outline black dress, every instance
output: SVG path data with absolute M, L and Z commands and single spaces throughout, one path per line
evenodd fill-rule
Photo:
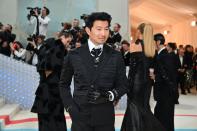
M 129 79 L 130 89 L 128 94 L 126 95 L 128 96 L 127 107 L 123 121 L 121 129 L 121 131 L 165 131 L 160 122 L 156 119 L 151 111 L 149 103 L 150 96 L 151 92 L 151 88 L 152 82 L 149 76 L 149 67 L 150 69 L 152 63 L 152 59 L 145 56 L 143 52 L 134 52 L 136 53 L 131 53 L 131 59 L 129 75 Z
M 66 131 L 66 122 L 64 114 L 64 107 L 61 98 L 60 99 L 60 94 L 58 86 L 59 81 L 64 57 L 64 47 L 60 40 L 56 40 L 52 38 L 50 38 L 46 40 L 46 44 L 42 46 L 38 55 L 38 59 L 37 70 L 40 75 L 40 80 L 39 85 L 35 93 L 36 97 L 32 107 L 31 112 L 39 114 L 38 115 L 38 121 L 39 131 Z M 44 71 L 51 70 L 52 72 L 47 78 Z

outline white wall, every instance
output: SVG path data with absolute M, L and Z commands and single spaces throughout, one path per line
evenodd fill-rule
M 104 11 L 109 13 L 112 17 L 112 27 L 114 23 L 119 23 L 122 27 L 120 32 L 123 37 L 123 39 L 125 39 L 129 40 L 130 33 L 129 16 L 128 4 L 128 0 L 99 0 L 95 1 L 89 0 L 85 0 L 85 2 L 80 3 L 80 7 L 78 4 L 74 4 L 80 2 L 80 0 L 62 0 L 56 4 L 51 0 L 47 0 L 46 5 L 51 9 L 51 13 L 50 16 L 53 20 L 50 25 L 48 34 L 53 34 L 54 31 L 58 30 L 58 28 L 60 24 L 60 22 L 67 21 L 71 21 L 72 18 L 79 18 L 81 14 L 85 13 L 88 14 L 92 12 L 93 11 Z M 34 0 L 0 0 L 1 4 L 0 5 L 0 22 L 6 24 L 8 23 L 13 25 L 13 32 L 16 33 L 19 38 L 18 39 L 22 40 L 27 37 L 28 32 L 27 28 L 26 19 L 27 12 L 26 7 L 32 5 L 33 7 L 37 5 L 38 6 L 42 6 L 42 1 L 37 1 L 37 3 L 36 4 Z M 55 14 L 53 13 L 57 14 L 59 15 L 53 15 Z M 61 9 L 62 10 L 57 10 L 57 9 Z M 62 3 L 61 5 L 58 3 Z
M 97 11 L 106 12 L 108 12 L 112 17 L 112 27 L 114 23 L 118 23 L 122 26 L 121 31 L 122 32 L 120 32 L 123 37 L 123 39 L 129 40 L 130 33 L 129 16 L 128 4 L 128 0 L 97 0 Z
M 17 17 L 18 13 L 17 15 L 18 10 L 17 12 L 18 4 L 18 0 L 0 0 L 0 22 L 4 23 L 2 24 L 7 24 L 16 25 Z
M 169 28 L 163 28 L 162 30 L 158 30 L 158 32 L 163 33 L 165 29 L 166 30 L 169 30 L 169 34 L 165 35 L 166 41 L 166 43 L 171 42 L 176 42 L 177 44 L 178 45 L 183 44 L 181 45 L 185 45 L 189 44 L 195 46 L 193 47 L 197 47 L 197 25 L 196 27 L 192 27 L 190 24 L 191 20 L 185 20 L 187 21 L 182 21 L 179 23 L 173 25 Z

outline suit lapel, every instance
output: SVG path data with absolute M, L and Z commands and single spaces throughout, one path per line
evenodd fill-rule
M 83 45 L 79 51 L 79 55 L 81 58 L 83 63 L 84 64 L 80 66 L 85 66 L 88 79 L 89 83 L 90 83 L 93 76 L 94 76 L 94 71 L 95 73 L 93 58 L 90 53 L 89 48 L 87 42 L 84 46 Z
M 92 71 L 93 69 L 94 64 L 93 59 L 93 58 L 90 53 L 89 49 L 88 44 L 86 44 L 81 48 L 80 52 L 80 56 L 83 60 L 85 66 Z
M 100 57 L 100 62 L 98 66 L 98 70 L 99 72 L 106 63 L 109 59 L 109 56 L 110 58 L 112 51 L 111 53 L 110 47 L 109 47 L 105 44 L 104 43 L 102 55 L 100 56 L 101 58 Z

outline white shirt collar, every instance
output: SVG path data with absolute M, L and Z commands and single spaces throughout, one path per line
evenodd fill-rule
M 37 49 L 41 49 L 40 48 L 42 45 L 43 44 L 39 44 L 37 47 Z
M 95 45 L 89 38 L 88 40 L 88 44 L 90 52 L 91 52 L 94 47 L 96 49 L 101 48 L 102 51 L 103 49 L 103 44 L 97 45 Z
M 120 32 L 114 32 L 114 35 L 116 35 Z
M 162 48 L 158 51 L 158 54 L 160 54 L 163 49 L 164 51 L 165 47 L 164 47 Z
M 127 55 L 129 52 L 129 51 L 127 51 L 123 53 L 125 54 L 123 55 Z

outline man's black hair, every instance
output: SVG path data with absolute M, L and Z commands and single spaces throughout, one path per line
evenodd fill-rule
M 168 45 L 171 49 L 172 47 L 172 50 L 176 50 L 177 48 L 177 47 L 176 43 L 172 42 L 169 42 Z
M 165 43 L 165 37 L 162 35 L 164 34 L 158 33 L 154 35 L 154 40 L 156 41 L 160 41 L 160 45 L 164 45 Z
M 121 43 L 122 45 L 125 44 L 128 46 L 130 46 L 129 42 L 127 40 L 123 40 Z
M 92 12 L 94 13 L 90 14 L 85 22 L 86 22 L 86 25 L 84 25 L 90 29 L 92 28 L 95 21 L 98 20 L 104 21 L 108 21 L 109 27 L 110 27 L 111 22 L 112 18 L 111 15 L 107 14 L 109 13 L 103 12 Z

